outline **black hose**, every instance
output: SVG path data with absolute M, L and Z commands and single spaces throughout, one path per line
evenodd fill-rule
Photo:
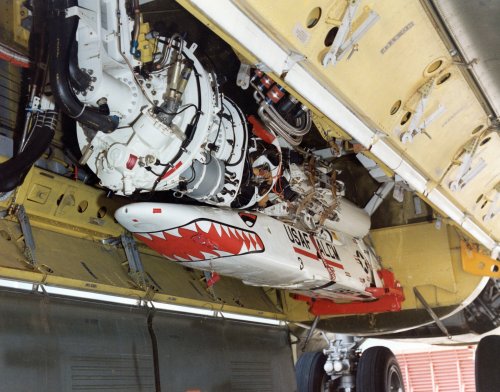
M 77 57 L 78 49 L 78 41 L 74 40 L 70 50 L 69 64 L 69 73 L 71 85 L 73 88 L 79 92 L 83 92 L 90 87 L 91 83 L 91 76 L 87 73 L 81 70 L 78 65 L 78 55 Z
M 32 125 L 23 150 L 13 157 L 6 161 L 0 164 L 0 192 L 10 192 L 22 183 L 32 165 L 36 162 L 49 146 L 54 136 L 55 112 L 48 112 L 44 118 L 35 117 L 36 115 L 31 116 L 31 121 Z M 32 56 L 35 60 L 32 66 L 30 75 L 31 83 L 30 88 L 32 92 L 30 95 L 36 96 L 40 95 L 43 89 L 46 71 L 47 57 L 47 48 L 45 36 L 46 10 L 46 6 L 45 2 L 41 0 L 33 3 L 33 29 L 30 38 L 30 50 L 35 54 Z M 19 109 L 17 122 L 18 126 L 24 122 L 27 128 L 29 121 L 24 109 Z M 24 101 L 19 107 L 25 106 Z M 14 151 L 19 150 L 16 147 Z
M 21 184 L 32 165 L 36 162 L 49 146 L 50 143 L 54 135 L 54 130 L 50 127 L 45 125 L 38 129 L 34 130 L 23 151 L 17 155 L 5 162 L 0 164 L 0 192 L 8 192 L 14 189 Z
M 155 392 L 161 392 L 160 366 L 159 361 L 159 356 L 158 343 L 156 335 L 153 326 L 153 319 L 155 312 L 152 308 L 148 314 L 147 320 L 148 330 L 150 335 L 153 355 L 154 374 L 155 388 Z
M 71 55 L 71 50 L 79 20 L 77 16 L 66 17 L 65 13 L 65 9 L 78 5 L 77 0 L 52 0 L 52 6 L 50 10 L 53 16 L 50 24 L 49 33 L 50 37 L 49 46 L 50 63 L 49 68 L 51 86 L 58 106 L 68 115 L 89 128 L 107 133 L 111 132 L 116 129 L 117 125 L 116 117 L 108 116 L 84 106 L 75 95 L 70 84 L 69 66 Z

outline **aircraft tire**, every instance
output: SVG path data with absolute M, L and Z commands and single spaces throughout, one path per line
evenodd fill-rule
M 296 369 L 297 391 L 300 392 L 317 392 L 325 390 L 323 386 L 326 380 L 326 374 L 323 367 L 326 361 L 326 356 L 321 352 L 304 352 L 299 358 L 296 364 Z
M 500 350 L 500 336 L 494 335 L 490 335 L 481 339 L 477 347 L 475 357 L 475 365 L 476 387 L 476 392 L 487 392 L 500 390 L 500 374 L 498 370 L 498 357 Z
M 402 375 L 400 368 L 394 355 L 391 350 L 385 347 L 377 346 L 366 349 L 362 354 L 358 365 L 356 377 L 356 392 L 404 392 L 404 387 Z

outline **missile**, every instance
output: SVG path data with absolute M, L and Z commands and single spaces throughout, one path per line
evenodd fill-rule
M 169 260 L 192 268 L 216 273 L 237 278 L 249 285 L 287 289 L 295 293 L 310 297 L 344 301 L 371 301 L 373 288 L 384 286 L 377 272 L 381 267 L 372 249 L 366 245 L 362 239 L 324 228 L 311 233 L 258 212 L 198 206 L 161 203 L 133 203 L 120 208 L 115 213 L 116 220 L 139 240 Z

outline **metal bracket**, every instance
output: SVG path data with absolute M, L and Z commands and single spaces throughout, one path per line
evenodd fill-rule
M 255 64 L 255 67 L 261 71 L 265 73 L 269 73 L 272 72 L 272 69 L 264 63 L 260 62 L 262 63 L 259 63 Z
M 24 238 L 25 246 L 24 253 L 29 263 L 33 267 L 37 267 L 37 262 L 35 252 L 35 244 L 30 223 L 30 222 L 23 205 L 16 206 L 15 214 L 19 222 L 20 227 Z
M 142 289 L 147 291 L 151 288 L 156 291 L 160 290 L 149 278 L 144 270 L 136 244 L 135 240 L 129 232 L 127 232 L 121 235 L 120 239 L 126 255 L 129 268 L 129 272 L 128 273 L 132 280 L 136 285 Z
M 461 241 L 461 253 L 462 267 L 465 272 L 475 275 L 482 276 L 489 276 L 495 279 L 500 279 L 500 261 L 496 260 L 499 255 L 500 245 L 496 245 L 491 255 L 486 255 L 481 253 L 476 249 L 468 245 L 465 241 Z
M 433 90 L 435 81 L 433 77 L 419 89 L 421 96 L 417 104 L 415 112 L 414 112 L 408 127 L 407 131 L 401 133 L 401 129 L 399 127 L 395 130 L 399 135 L 403 144 L 411 143 L 416 135 L 423 133 L 431 139 L 430 135 L 426 131 L 427 127 L 445 112 L 445 108 L 443 105 L 439 104 L 437 109 L 427 117 L 424 117 L 424 113 L 426 109 L 430 95 Z
M 10 197 L 14 191 L 10 191 L 6 192 L 0 192 L 0 202 L 6 201 L 6 200 L 10 198 Z
M 382 269 L 377 272 L 384 282 L 384 287 L 368 288 L 365 290 L 372 294 L 378 300 L 369 302 L 359 301 L 348 303 L 337 303 L 327 299 L 309 297 L 299 294 L 293 294 L 292 298 L 309 303 L 309 312 L 316 316 L 324 315 L 361 314 L 401 311 L 402 305 L 401 305 L 405 298 L 402 287 L 399 282 L 394 279 L 394 274 L 388 270 Z
M 476 153 L 477 148 L 479 144 L 479 137 L 477 137 L 465 148 L 459 168 L 453 179 L 449 184 L 449 188 L 453 193 L 462 189 L 482 171 L 487 165 L 485 161 L 481 157 L 473 166 L 473 163 Z
M 387 181 L 389 182 L 382 183 L 369 201 L 364 208 L 368 215 L 372 216 L 385 199 L 390 192 L 395 186 L 395 182 L 391 181 Z
M 468 62 L 458 61 L 454 61 L 452 62 L 454 65 L 466 67 L 466 68 L 471 69 L 474 65 L 478 64 L 478 60 L 479 59 L 475 58 Z
M 295 52 L 291 51 L 285 60 L 285 62 L 282 70 L 282 74 L 287 72 L 297 63 L 306 59 L 306 57 L 302 54 Z
M 354 52 L 358 50 L 357 43 L 362 37 L 373 25 L 379 19 L 379 15 L 373 9 L 357 29 L 349 35 L 356 12 L 362 0 L 351 0 L 345 13 L 334 40 L 330 49 L 323 59 L 322 64 L 325 68 L 330 62 L 333 66 L 342 59 L 346 53 L 350 51 L 349 58 L 351 57 Z
M 320 317 L 319 315 L 315 317 L 313 322 L 309 330 L 305 340 L 302 345 L 302 351 L 304 351 L 314 332 L 320 319 Z
M 421 303 L 425 309 L 429 314 L 435 322 L 438 327 L 448 339 L 452 339 L 452 337 L 444 324 L 435 313 L 422 295 L 416 287 L 413 287 L 413 290 L 416 297 Z
M 408 130 L 400 135 L 401 140 L 404 144 L 412 142 L 414 137 L 420 134 L 424 134 L 430 139 L 432 139 L 430 135 L 426 131 L 427 127 L 444 113 L 445 109 L 443 105 L 438 105 L 437 109 L 427 117 L 425 118 L 418 124 L 418 122 L 422 117 L 423 109 L 420 111 L 417 107 L 417 112 L 415 112 L 414 119 L 410 123 Z
M 500 210 L 500 206 L 498 206 L 498 202 L 500 201 L 500 182 L 498 183 L 497 183 L 493 189 L 495 191 L 495 195 L 494 196 L 490 202 L 490 205 L 487 212 L 483 217 L 482 220 L 485 222 L 487 222 L 497 215 Z

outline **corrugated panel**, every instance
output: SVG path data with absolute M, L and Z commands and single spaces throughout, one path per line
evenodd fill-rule
M 133 391 L 154 391 L 154 385 L 153 363 L 151 355 L 133 355 L 123 354 L 118 356 L 114 355 L 102 356 L 75 356 L 71 358 L 71 371 L 72 391 L 94 391 L 119 392 L 128 390 Z
M 15 127 L 20 92 L 21 74 L 19 69 L 12 65 L 3 61 L 0 61 L 0 130 L 5 129 L 3 130 L 13 131 Z
M 405 384 L 405 391 L 410 392 L 475 392 L 474 348 L 467 347 L 458 349 L 428 352 L 398 354 L 397 359 L 400 365 L 402 371 Z
M 256 361 L 231 361 L 231 390 L 245 392 L 253 391 L 264 392 L 272 392 L 276 389 L 273 388 L 273 380 L 271 368 L 272 364 L 268 361 L 254 362 Z

